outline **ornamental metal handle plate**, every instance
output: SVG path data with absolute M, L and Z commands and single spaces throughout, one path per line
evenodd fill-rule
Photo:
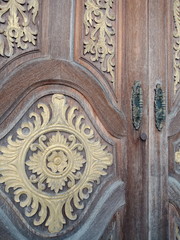
M 162 130 L 166 117 L 166 107 L 165 94 L 163 90 L 162 89 L 160 84 L 158 84 L 156 85 L 155 94 L 154 104 L 155 118 L 155 122 L 156 128 L 160 131 Z
M 137 130 L 141 127 L 140 126 L 142 118 L 143 107 L 143 103 L 142 90 L 141 83 L 138 81 L 134 83 L 132 93 L 132 119 L 134 128 Z

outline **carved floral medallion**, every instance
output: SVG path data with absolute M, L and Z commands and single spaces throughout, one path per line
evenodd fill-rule
M 0 146 L 0 183 L 5 185 L 5 192 L 9 193 L 10 188 L 13 189 L 14 199 L 23 208 L 26 216 L 34 218 L 33 225 L 38 226 L 44 223 L 50 233 L 56 233 L 62 230 L 68 219 L 72 220 L 76 220 L 78 216 L 75 212 L 75 209 L 83 209 L 85 205 L 83 200 L 88 199 L 93 190 L 94 182 L 100 183 L 101 176 L 106 175 L 106 170 L 113 162 L 112 154 L 107 149 L 107 145 L 102 144 L 99 139 L 95 139 L 94 132 L 85 122 L 85 116 L 77 114 L 79 108 L 73 105 L 73 107 L 66 103 L 66 96 L 59 94 L 54 94 L 50 104 L 39 103 L 37 106 L 40 112 L 31 112 L 29 116 L 30 118 L 27 122 L 23 122 L 17 130 L 17 137 L 9 136 L 7 139 L 7 146 Z
M 112 10 L 113 5 L 115 0 L 106 0 L 102 1 L 98 0 L 86 0 L 85 5 L 84 23 L 85 29 L 85 35 L 86 37 L 84 41 L 84 55 L 89 55 L 92 62 L 99 62 L 100 64 L 101 71 L 109 75 L 110 75 L 111 83 L 115 84 L 114 83 L 115 59 L 115 30 L 113 26 L 113 22 L 115 21 L 115 14 Z
M 30 44 L 36 45 L 36 37 L 38 32 L 35 23 L 36 17 L 38 13 L 39 7 L 39 0 L 2 0 L 0 6 L 0 55 L 9 57 L 13 55 L 15 47 L 22 49 L 27 49 Z

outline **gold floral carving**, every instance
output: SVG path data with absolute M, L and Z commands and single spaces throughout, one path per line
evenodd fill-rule
M 84 40 L 84 55 L 89 54 L 91 55 L 91 60 L 94 62 L 98 61 L 100 63 L 102 71 L 110 74 L 111 78 L 111 82 L 114 83 L 114 73 L 115 65 L 114 61 L 115 53 L 115 38 L 114 40 L 115 30 L 112 24 L 115 19 L 115 15 L 111 13 L 112 8 L 114 0 L 106 0 L 102 1 L 98 0 L 86 0 L 85 5 L 86 8 L 84 16 L 85 34 L 88 38 Z
M 52 95 L 52 102 L 48 105 L 40 102 L 37 106 L 39 112 L 31 112 L 29 121 L 23 122 L 21 126 L 17 131 L 17 137 L 9 136 L 7 140 L 7 146 L 0 146 L 0 183 L 5 183 L 5 190 L 8 194 L 10 187 L 14 192 L 14 200 L 24 209 L 26 217 L 34 217 L 33 225 L 38 226 L 44 223 L 50 233 L 56 233 L 61 231 L 67 219 L 76 220 L 78 216 L 74 209 L 83 209 L 84 205 L 83 200 L 88 199 L 93 190 L 94 182 L 100 183 L 100 177 L 107 174 L 106 170 L 113 162 L 112 154 L 107 149 L 107 145 L 102 144 L 94 135 L 94 131 L 85 122 L 85 117 L 77 114 L 79 108 L 75 106 L 71 107 L 66 102 L 66 96 L 59 94 Z
M 174 93 L 176 93 L 178 88 L 178 84 L 180 84 L 180 0 L 175 0 L 174 3 L 174 16 L 175 30 L 173 34 L 174 40 L 175 40 L 174 47 Z
M 175 155 L 175 162 L 180 164 L 180 150 L 176 152 Z
M 1 22 L 0 31 L 0 55 L 9 57 L 13 55 L 15 44 L 19 48 L 23 49 L 27 49 L 28 47 L 28 43 L 35 45 L 36 45 L 36 40 L 37 30 L 33 29 L 32 25 L 35 25 L 35 21 L 38 11 L 39 7 L 39 3 L 38 0 L 11 0 L 7 1 L 5 0 L 0 1 L 5 3 L 0 4 L 0 24 Z

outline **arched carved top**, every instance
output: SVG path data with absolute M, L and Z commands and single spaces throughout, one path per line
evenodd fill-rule
M 105 91 L 102 87 L 95 79 L 95 78 L 85 72 L 75 64 L 64 61 L 58 60 L 46 60 L 42 61 L 36 61 L 21 69 L 8 79 L 4 85 L 0 90 L 1 102 L 0 114 L 1 118 L 1 123 L 5 120 L 10 113 L 27 94 L 32 91 L 39 86 L 50 84 L 56 84 L 68 86 L 77 90 L 83 94 L 88 101 L 92 106 L 94 110 L 106 128 L 113 136 L 118 137 L 122 136 L 126 134 L 125 121 L 124 114 L 115 107 L 110 101 Z M 12 106 L 9 108 L 6 106 Z

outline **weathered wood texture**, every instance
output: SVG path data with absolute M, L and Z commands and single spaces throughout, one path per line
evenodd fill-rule
M 36 46 L 26 51 L 18 50 L 12 58 L 0 57 L 0 141 L 6 144 L 6 137 L 10 134 L 15 134 L 17 126 L 21 123 L 22 119 L 28 119 L 28 110 L 35 107 L 36 102 L 51 95 L 60 93 L 71 97 L 70 104 L 77 100 L 82 108 L 81 113 L 86 113 L 95 131 L 98 130 L 107 141 L 114 142 L 113 154 L 115 161 L 108 173 L 113 176 L 112 181 L 107 181 L 101 189 L 97 189 L 95 196 L 87 207 L 88 212 L 80 223 L 63 236 L 58 233 L 61 239 L 92 239 L 96 240 L 101 239 L 148 240 L 168 240 L 168 200 L 175 206 L 169 208 L 170 236 L 174 236 L 171 229 L 174 229 L 175 219 L 179 217 L 178 201 L 179 187 L 178 183 L 179 177 L 174 167 L 174 146 L 179 140 L 180 121 L 179 94 L 173 95 L 173 55 L 172 51 L 173 41 L 171 37 L 173 29 L 172 4 L 174 0 L 140 0 L 115 0 L 113 6 L 109 8 L 111 13 L 115 12 L 115 20 L 110 20 L 115 31 L 112 36 L 111 51 L 113 43 L 115 48 L 114 66 L 110 64 L 114 71 L 116 84 L 112 85 L 109 72 L 101 70 L 100 61 L 92 61 L 91 56 L 84 53 L 84 42 L 90 36 L 85 34 L 84 15 L 87 9 L 85 3 L 90 2 L 85 0 L 39 0 L 39 12 L 37 18 L 38 33 Z M 11 200 L 7 200 L 7 195 L 3 192 L 0 198 L 3 206 L 0 215 L 3 220 L 0 230 L 4 239 L 35 239 L 46 239 L 47 235 L 43 237 L 37 235 L 37 231 L 30 228 L 23 218 L 13 214 L 15 210 L 13 194 L 11 190 Z M 168 116 L 162 131 L 158 131 L 155 125 L 154 112 L 154 90 L 159 82 L 166 94 Z M 143 93 L 143 116 L 141 125 L 139 130 L 135 130 L 132 123 L 131 99 L 133 86 L 135 81 L 141 81 Z M 170 176 L 174 178 L 168 185 L 168 166 Z M 91 17 L 95 24 L 95 16 L 99 12 L 93 12 Z M 141 137 L 142 132 L 146 134 L 147 140 Z M 100 7 L 100 13 L 105 13 L 104 7 Z M 172 203 L 172 196 L 176 196 L 176 201 Z M 56 237 L 48 234 L 48 238 L 56 239 Z M 6 225 L 12 225 L 12 229 L 7 229 Z M 100 47 L 98 54 L 102 54 Z M 46 104 L 49 100 L 43 100 Z
M 39 1 L 38 24 L 38 32 L 37 36 L 38 42 L 33 51 L 17 52 L 17 56 L 9 59 L 8 64 L 3 65 L 4 57 L 0 56 L 0 60 L 3 66 L 0 73 L 0 99 L 1 103 L 0 110 L 0 133 L 1 143 L 5 148 L 1 148 L 1 162 L 6 160 L 4 156 L 9 159 L 6 153 L 7 146 L 12 144 L 7 139 L 11 134 L 15 143 L 21 125 L 30 121 L 34 124 L 33 119 L 30 120 L 29 115 L 33 110 L 36 116 L 40 114 L 36 106 L 36 102 L 47 104 L 50 108 L 50 97 L 54 94 L 65 94 L 69 100 L 69 104 L 73 107 L 76 100 L 80 105 L 80 114 L 86 115 L 95 132 L 95 138 L 101 137 L 97 132 L 98 128 L 102 134 L 101 143 L 104 139 L 113 143 L 113 147 L 110 147 L 113 158 L 113 166 L 108 168 L 107 179 L 100 188 L 96 187 L 94 191 L 91 195 L 91 201 L 85 200 L 85 209 L 78 212 L 80 216 L 74 225 L 67 220 L 68 227 L 59 232 L 48 232 L 46 223 L 48 217 L 51 216 L 50 207 L 47 212 L 47 216 L 43 223 L 38 226 L 34 226 L 32 217 L 29 218 L 25 216 L 25 210 L 27 206 L 23 208 L 14 200 L 15 190 L 11 184 L 10 191 L 5 191 L 4 187 L 7 185 L 8 179 L 2 181 L 1 186 L 0 199 L 2 208 L 0 213 L 2 221 L 0 230 L 2 238 L 11 239 L 43 239 L 47 238 L 58 239 L 93 239 L 95 240 L 100 238 L 114 215 L 118 216 L 115 222 L 117 226 L 122 225 L 124 213 L 123 209 L 125 204 L 125 191 L 122 179 L 125 174 L 125 150 L 126 120 L 125 116 L 112 96 L 109 89 L 104 87 L 100 80 L 95 74 L 74 61 L 74 46 L 75 12 L 78 10 L 74 0 L 55 0 L 51 1 L 47 0 Z M 0 170 L 2 176 L 6 176 L 1 163 Z M 122 236 L 122 231 L 118 230 L 117 235 L 118 237 Z M 62 213 L 64 217 L 67 209 L 63 207 Z M 50 117 L 56 114 L 52 110 Z M 78 27 L 83 29 L 83 22 Z M 12 228 L 6 228 L 7 225 L 12 225 Z M 70 114 L 68 109 L 66 117 Z M 37 212 L 34 217 L 38 219 Z M 42 207 L 41 203 L 37 211 Z M 71 200 L 72 207 L 75 207 Z M 34 208 L 30 203 L 29 207 Z M 8 168 L 8 163 L 4 168 Z M 101 171 L 101 166 L 97 171 Z M 17 187 L 21 190 L 21 185 Z M 75 124 L 75 118 L 72 123 Z M 82 1 L 82 9 L 84 5 Z
M 149 96 L 148 87 L 148 13 L 148 8 L 147 1 L 128 1 L 124 1 L 123 9 L 125 9 L 124 15 L 125 19 L 123 23 L 124 27 L 124 39 L 122 48 L 124 52 L 124 58 L 122 83 L 123 87 L 122 94 L 122 107 L 128 120 L 127 122 L 128 126 L 127 143 L 127 153 L 126 157 L 127 161 L 127 182 L 126 197 L 127 201 L 126 208 L 126 214 L 124 224 L 124 229 L 125 239 L 148 239 L 148 168 L 149 170 L 148 161 L 148 147 L 149 143 L 148 126 L 149 117 L 148 112 L 148 100 L 146 96 Z M 144 102 L 142 123 L 138 131 L 135 130 L 132 124 L 131 101 L 132 88 L 135 81 L 140 81 L 142 85 Z M 140 134 L 144 132 L 148 138 L 145 142 L 140 139 Z
M 167 200 L 168 202 L 167 189 L 167 175 L 168 171 L 167 160 L 168 162 L 167 155 L 168 151 L 167 144 L 168 146 L 167 137 L 167 124 L 165 124 L 161 132 L 157 131 L 154 124 L 154 108 L 153 104 L 154 94 L 153 90 L 154 90 L 157 83 L 160 83 L 166 95 L 168 89 L 167 82 L 167 74 L 165 70 L 167 65 L 166 58 L 166 44 L 165 40 L 166 34 L 166 24 L 164 16 L 166 16 L 166 5 L 165 1 L 150 1 L 149 4 L 149 120 L 149 135 L 150 139 L 149 146 L 149 210 L 149 217 L 150 221 L 149 224 L 150 228 L 149 237 L 151 239 L 168 239 L 168 224 L 167 220 L 168 208 Z

